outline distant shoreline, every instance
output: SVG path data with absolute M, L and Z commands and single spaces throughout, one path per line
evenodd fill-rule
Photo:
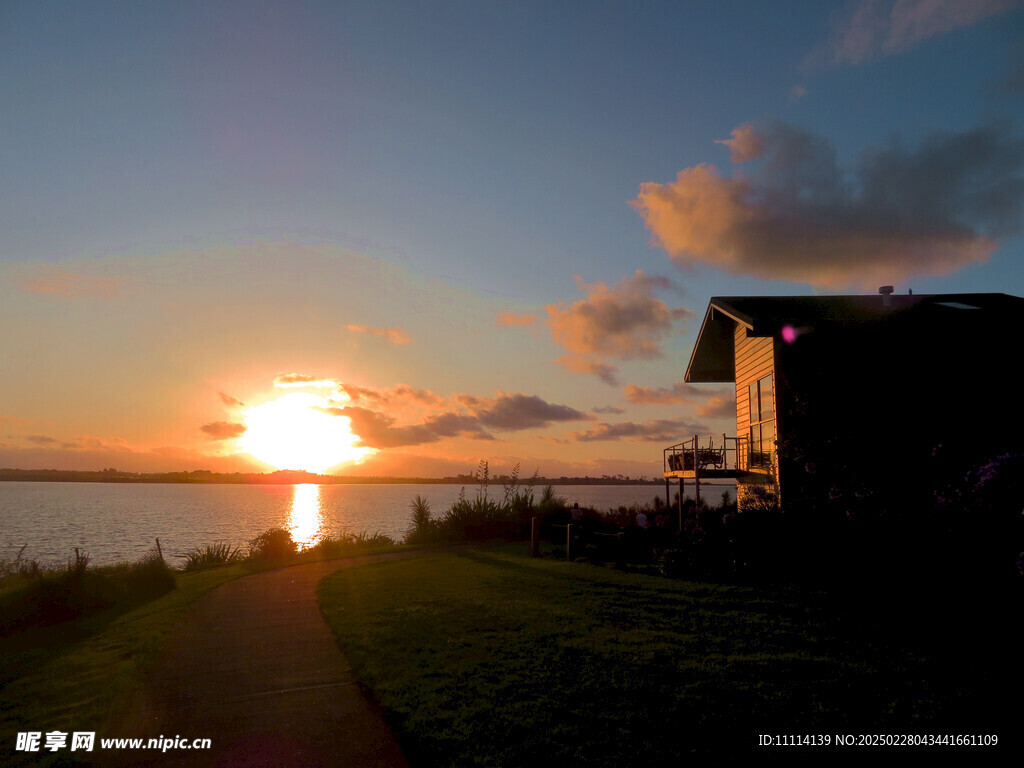
M 269 473 L 216 473 L 204 470 L 163 473 L 134 473 L 108 469 L 100 471 L 40 469 L 27 470 L 5 468 L 0 470 L 0 482 L 72 482 L 127 483 L 204 484 L 334 484 L 439 484 L 473 486 L 480 484 L 478 479 L 469 474 L 440 478 L 372 477 L 324 475 L 300 471 L 285 470 Z M 659 486 L 665 483 L 664 478 L 592 477 L 562 477 L 557 478 L 535 477 L 518 477 L 518 486 L 575 485 L 644 485 Z M 512 480 L 507 476 L 494 476 L 489 479 L 488 486 L 501 486 Z

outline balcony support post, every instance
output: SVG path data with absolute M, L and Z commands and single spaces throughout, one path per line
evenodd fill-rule
M 678 515 L 678 524 L 679 532 L 682 533 L 683 529 L 683 499 L 685 484 L 684 478 L 680 477 L 679 482 Z

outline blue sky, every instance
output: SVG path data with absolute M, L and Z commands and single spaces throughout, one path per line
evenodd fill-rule
M 916 292 L 999 291 L 1024 295 L 1024 254 L 1019 226 L 1024 184 L 1024 8 L 1010 1 L 868 0 L 854 2 L 648 3 L 96 3 L 8 2 L 0 6 L 0 306 L 8 372 L 0 386 L 0 465 L 171 469 L 256 466 L 208 424 L 244 424 L 245 408 L 278 397 L 284 373 L 336 382 L 328 408 L 347 407 L 354 433 L 376 450 L 359 471 L 432 474 L 468 470 L 483 456 L 503 467 L 517 461 L 551 474 L 657 473 L 663 439 L 697 430 L 731 431 L 721 388 L 678 388 L 701 317 L 711 295 L 861 292 L 887 282 Z M 515 406 L 518 420 L 496 421 L 495 412 Z

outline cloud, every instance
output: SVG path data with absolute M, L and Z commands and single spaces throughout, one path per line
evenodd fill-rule
M 335 388 L 339 385 L 334 380 L 321 378 L 314 376 L 295 373 L 289 374 L 281 374 L 274 378 L 274 386 L 280 388 L 304 387 L 317 388 Z
M 211 440 L 225 440 L 239 437 L 245 433 L 247 428 L 244 424 L 222 421 L 218 421 L 201 426 L 200 428 Z
M 696 405 L 696 415 L 708 418 L 735 417 L 735 394 L 731 388 L 719 388 L 711 391 L 683 382 L 677 382 L 670 388 L 650 388 L 629 384 L 624 391 L 624 397 L 630 403 L 642 405 L 672 405 L 677 404 Z
M 444 398 L 428 390 L 414 388 L 403 384 L 387 390 L 377 390 L 348 383 L 342 383 L 338 385 L 342 392 L 354 403 L 364 400 L 392 406 L 405 406 L 414 405 L 419 407 L 436 408 L 442 407 L 447 403 Z
M 349 418 L 352 432 L 360 437 L 360 445 L 376 448 L 389 448 L 419 445 L 459 436 L 479 440 L 494 440 L 490 431 L 519 431 L 548 426 L 555 423 L 590 419 L 587 415 L 567 406 L 548 403 L 537 396 L 500 393 L 496 398 L 481 398 L 465 394 L 455 396 L 455 400 L 464 407 L 466 412 L 451 411 L 427 416 L 418 424 L 396 426 L 396 417 L 368 408 L 352 405 L 320 408 L 324 413 Z
M 518 394 L 501 394 L 496 398 L 478 398 L 467 395 L 457 396 L 458 401 L 467 407 L 478 421 L 484 426 L 499 430 L 514 431 L 547 426 L 554 423 L 590 419 L 587 415 L 568 406 L 548 403 L 537 396 Z
M 688 436 L 705 432 L 707 428 L 703 425 L 683 420 L 653 419 L 640 424 L 633 422 L 605 423 L 598 424 L 593 430 L 572 433 L 570 437 L 576 441 L 583 442 L 624 440 L 642 442 L 677 442 Z
M 748 123 L 735 128 L 731 133 L 731 139 L 715 140 L 715 142 L 728 146 L 730 150 L 730 158 L 733 163 L 742 163 L 758 157 L 764 149 L 764 143 L 761 138 L 756 135 L 753 125 Z
M 360 438 L 359 445 L 374 448 L 390 448 L 419 445 L 436 442 L 444 438 L 462 435 L 475 439 L 494 439 L 491 435 L 481 429 L 478 421 L 473 417 L 450 413 L 428 417 L 422 424 L 405 426 L 394 426 L 396 419 L 391 416 L 365 408 L 354 406 L 346 406 L 339 408 L 330 407 L 319 409 L 328 414 L 349 418 L 351 431 Z
M 594 413 L 601 414 L 620 414 L 625 412 L 625 409 L 617 406 L 608 405 L 610 406 L 599 407 L 595 406 L 592 410 Z
M 49 436 L 43 435 L 27 435 L 23 438 L 27 441 L 37 445 L 56 445 L 61 443 L 61 441 Z
M 387 339 L 391 343 L 395 345 L 405 345 L 410 343 L 410 338 L 402 328 L 372 328 L 364 325 L 354 324 L 350 324 L 346 326 L 349 331 L 368 334 L 374 336 Z
M 861 0 L 837 18 L 828 44 L 808 57 L 807 64 L 855 65 L 904 52 L 929 39 L 976 23 L 986 18 L 1021 7 L 1021 0 Z
M 64 296 L 81 296 L 105 298 L 115 298 L 119 296 L 121 285 L 126 282 L 126 278 L 100 277 L 86 275 L 54 267 L 40 267 L 21 277 L 19 283 L 24 290 L 35 293 L 43 293 Z
M 616 368 L 608 360 L 648 359 L 661 357 L 661 341 L 672 333 L 674 321 L 693 316 L 691 311 L 682 307 L 670 309 L 666 303 L 653 295 L 654 290 L 672 287 L 668 278 L 646 275 L 640 269 L 631 278 L 623 280 L 610 289 L 604 282 L 586 284 L 579 276 L 575 277 L 578 289 L 588 295 L 570 304 L 563 303 L 546 305 L 547 322 L 555 341 L 570 353 L 555 361 L 573 372 L 594 375 L 609 384 L 616 383 Z
M 896 144 L 864 152 L 852 174 L 839 168 L 834 148 L 825 140 L 784 124 L 774 124 L 759 134 L 764 146 L 751 175 L 732 179 L 722 177 L 713 166 L 704 164 L 682 170 L 674 183 L 644 183 L 631 205 L 640 212 L 652 234 L 652 244 L 664 248 L 675 262 L 687 266 L 702 262 L 734 274 L 802 282 L 829 289 L 850 286 L 869 288 L 886 283 L 898 283 L 913 275 L 945 275 L 967 265 L 984 261 L 997 246 L 997 238 L 1017 230 L 1024 196 L 1024 142 L 1002 123 L 960 133 L 930 135 L 915 149 Z
M 520 315 L 506 312 L 499 312 L 495 325 L 499 327 L 506 326 L 512 326 L 525 327 L 534 325 L 538 319 L 536 315 L 529 313 Z
M 224 404 L 231 407 L 244 407 L 246 403 L 234 397 L 223 392 L 218 392 L 219 397 Z

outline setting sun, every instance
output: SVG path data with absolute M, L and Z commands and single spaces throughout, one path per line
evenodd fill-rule
M 319 409 L 328 405 L 325 399 L 313 394 L 297 392 L 288 394 L 270 402 L 250 408 L 245 415 L 246 433 L 238 440 L 241 450 L 277 468 L 321 472 L 332 466 L 346 462 L 354 462 L 371 453 L 373 449 L 356 447 L 357 437 L 351 432 L 348 419 L 330 415 Z

